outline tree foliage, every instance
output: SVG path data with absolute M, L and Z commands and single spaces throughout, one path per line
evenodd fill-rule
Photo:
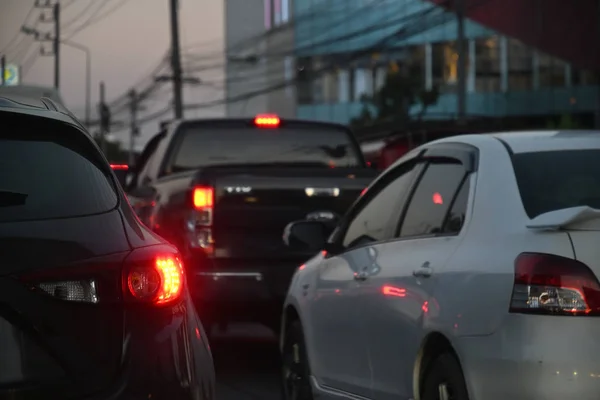
M 421 71 L 414 69 L 407 69 L 401 71 L 391 68 L 386 75 L 383 86 L 371 96 L 364 96 L 361 100 L 363 107 L 360 115 L 351 121 L 351 125 L 356 129 L 364 128 L 382 122 L 392 122 L 404 127 L 412 118 L 410 111 L 413 106 L 421 105 L 420 113 L 415 117 L 420 120 L 429 106 L 436 104 L 439 96 L 437 88 L 430 90 L 424 89 Z

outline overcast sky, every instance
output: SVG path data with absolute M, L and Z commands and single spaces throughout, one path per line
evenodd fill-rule
M 62 37 L 86 46 L 91 50 L 92 66 L 92 106 L 94 114 L 99 97 L 99 83 L 104 80 L 106 87 L 106 96 L 109 101 L 125 93 L 135 84 L 148 77 L 166 53 L 170 45 L 169 0 L 60 0 L 63 10 L 61 18 Z M 51 10 L 36 9 L 30 13 L 35 0 L 0 0 L 0 53 L 6 53 L 8 62 L 21 65 L 23 73 L 22 83 L 53 86 L 53 57 L 35 56 L 42 46 L 48 51 L 53 50 L 49 44 L 43 45 L 18 31 L 24 23 L 42 32 L 52 32 L 52 23 L 39 22 L 41 13 L 51 17 Z M 181 45 L 184 50 L 184 61 L 188 67 L 222 63 L 223 41 L 223 0 L 180 0 Z M 85 53 L 64 45 L 61 48 L 61 93 L 68 107 L 83 118 L 85 106 Z M 201 103 L 223 99 L 222 83 L 223 79 L 222 67 L 203 72 L 201 77 L 209 85 L 185 89 L 185 99 L 186 103 Z M 161 89 L 153 99 L 146 103 L 146 111 L 139 113 L 142 117 L 157 110 L 163 109 L 171 99 L 171 90 L 169 85 Z M 224 107 L 220 106 L 186 113 L 186 117 L 223 115 Z M 157 129 L 157 122 L 152 122 L 142 127 L 142 137 L 136 147 L 142 145 Z M 126 139 L 127 131 L 114 133 L 118 139 Z M 128 114 L 123 114 L 114 118 L 127 122 Z M 192 61 L 197 56 L 205 57 L 203 61 Z M 80 32 L 72 33 L 86 25 Z M 36 0 L 43 4 L 48 0 Z

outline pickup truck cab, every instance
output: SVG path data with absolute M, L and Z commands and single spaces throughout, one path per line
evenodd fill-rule
M 200 315 L 208 325 L 247 321 L 262 323 L 278 331 L 282 304 L 291 278 L 296 268 L 313 255 L 310 249 L 291 250 L 283 242 L 281 232 L 289 222 L 307 218 L 331 219 L 333 228 L 339 215 L 343 214 L 378 173 L 367 167 L 359 147 L 351 131 L 343 125 L 299 120 L 283 120 L 273 115 L 262 115 L 252 119 L 210 119 L 175 121 L 149 141 L 129 175 L 126 190 L 130 201 L 143 223 L 176 246 L 184 256 L 192 293 Z

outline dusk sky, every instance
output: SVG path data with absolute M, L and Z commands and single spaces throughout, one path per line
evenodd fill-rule
M 106 97 L 109 102 L 125 93 L 136 83 L 149 83 L 149 75 L 157 66 L 170 47 L 169 0 L 60 0 L 64 9 L 61 17 L 63 30 L 61 37 L 88 47 L 91 51 L 92 67 L 92 112 L 95 113 L 99 97 L 99 83 L 104 80 L 106 87 Z M 185 89 L 185 103 L 202 103 L 223 100 L 223 70 L 220 66 L 223 62 L 223 0 L 180 0 L 180 35 L 184 66 L 187 70 L 209 65 L 219 66 L 212 69 L 190 74 L 206 81 L 206 85 Z M 51 18 L 51 9 L 36 9 L 27 16 L 36 0 L 0 0 L 0 54 L 5 53 L 8 62 L 22 65 L 22 83 L 53 86 L 53 57 L 35 56 L 43 45 L 47 51 L 53 50 L 50 43 L 42 44 L 21 33 L 15 36 L 23 24 L 43 32 L 52 32 L 53 24 L 39 21 L 42 12 Z M 61 50 L 61 93 L 68 107 L 83 119 L 85 106 L 85 52 L 62 45 Z M 171 84 L 166 84 L 145 104 L 146 110 L 139 113 L 141 117 L 165 108 L 172 97 Z M 205 109 L 186 112 L 186 117 L 221 116 L 224 112 L 224 107 L 218 106 Z M 158 122 L 154 121 L 142 127 L 142 137 L 136 147 L 141 146 L 153 133 L 157 132 Z M 115 139 L 126 140 L 128 131 L 114 132 Z M 113 118 L 128 123 L 128 114 L 124 113 Z M 171 118 L 170 113 L 162 119 Z M 47 0 L 37 0 L 43 4 Z

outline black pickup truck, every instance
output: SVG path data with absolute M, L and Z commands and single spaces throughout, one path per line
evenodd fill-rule
M 130 201 L 142 221 L 155 232 L 177 246 L 184 255 L 190 289 L 196 301 L 199 313 L 207 325 L 246 321 L 258 322 L 278 330 L 282 303 L 295 268 L 313 255 L 308 251 L 292 251 L 282 242 L 282 231 L 289 222 L 306 218 L 309 213 L 316 218 L 334 218 L 344 213 L 378 173 L 367 166 L 352 132 L 344 125 L 296 120 L 282 120 L 270 114 L 250 119 L 221 119 L 187 120 L 172 123 L 149 141 L 131 172 L 126 189 Z

